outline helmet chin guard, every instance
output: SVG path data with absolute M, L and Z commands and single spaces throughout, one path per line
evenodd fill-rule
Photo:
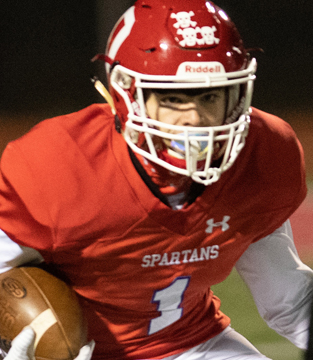
M 209 185 L 217 181 L 223 172 L 230 168 L 244 146 L 246 137 L 248 133 L 250 119 L 248 114 L 243 114 L 233 123 L 220 126 L 194 128 L 194 127 L 170 125 L 162 123 L 162 127 L 177 132 L 176 134 L 159 131 L 160 122 L 155 120 L 137 116 L 131 117 L 126 123 L 124 134 L 124 138 L 132 150 L 149 160 L 175 173 L 191 177 L 195 181 L 205 185 Z M 138 145 L 144 136 L 145 142 L 145 146 Z M 164 144 L 170 140 L 172 147 L 165 147 Z M 174 147 L 179 147 L 179 153 Z
M 183 175 L 189 176 L 195 181 L 205 185 L 209 185 L 218 180 L 223 172 L 230 168 L 244 146 L 246 137 L 248 133 L 249 121 L 249 115 L 241 115 L 239 119 L 234 123 L 226 125 L 211 127 L 195 128 L 184 126 L 177 126 L 167 127 L 170 129 L 174 127 L 176 131 L 181 131 L 181 133 L 173 134 L 166 133 L 156 129 L 157 121 L 141 118 L 143 122 L 129 120 L 126 124 L 124 136 L 126 141 L 133 151 L 173 172 Z M 162 152 L 166 150 L 156 148 L 154 138 L 167 139 L 180 144 L 184 149 L 184 156 L 179 157 L 185 162 L 185 167 L 181 166 L 182 161 L 176 161 L 177 165 L 175 165 L 175 158 L 179 159 L 176 152 L 170 149 L 167 149 L 167 154 L 173 157 L 173 161 L 168 162 Z M 147 146 L 147 150 L 137 146 L 136 140 L 140 134 L 144 134 Z M 219 165 L 212 165 L 218 161 Z M 164 123 L 162 127 L 166 127 Z
M 121 122 L 123 136 L 132 150 L 149 160 L 175 173 L 191 177 L 194 181 L 208 186 L 217 181 L 223 172 L 230 168 L 244 146 L 250 122 L 249 114 L 256 69 L 256 59 L 250 59 L 236 28 L 224 11 L 209 1 L 201 0 L 186 1 L 182 0 L 138 0 L 121 18 L 113 30 L 109 39 L 105 56 L 108 80 L 117 115 Z M 198 127 L 167 124 L 147 116 L 144 93 L 145 90 L 189 89 L 228 88 L 228 100 L 224 125 L 216 126 Z

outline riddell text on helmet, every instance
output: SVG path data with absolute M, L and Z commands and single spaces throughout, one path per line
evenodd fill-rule
M 221 74 L 225 73 L 225 69 L 223 65 L 219 62 L 193 62 L 189 61 L 191 62 L 184 62 L 180 64 L 177 70 L 177 74 L 175 75 L 186 75 L 190 74 L 199 73 L 208 74 L 208 73 L 212 74 L 214 73 Z
M 195 67 L 188 65 L 186 65 L 185 68 L 185 72 L 188 73 L 193 73 L 197 72 L 204 73 L 217 73 L 221 72 L 221 67 L 218 65 L 214 66 L 216 67 L 211 67 L 207 66 L 203 67 L 201 66 Z

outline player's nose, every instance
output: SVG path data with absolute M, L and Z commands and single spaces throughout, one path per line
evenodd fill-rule
M 201 126 L 201 117 L 199 111 L 195 105 L 194 104 L 190 104 L 190 106 L 185 109 L 182 113 L 181 118 L 181 122 L 183 126 Z

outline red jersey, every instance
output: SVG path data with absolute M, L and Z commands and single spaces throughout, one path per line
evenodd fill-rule
M 306 191 L 302 148 L 290 126 L 275 116 L 253 109 L 249 134 L 244 148 L 233 166 L 222 175 L 219 181 L 211 185 L 191 204 L 180 210 L 173 210 L 155 197 L 135 169 L 129 155 L 127 145 L 122 136 L 115 130 L 110 108 L 106 105 L 93 105 L 79 112 L 43 121 L 24 136 L 8 145 L 2 156 L 0 184 L 0 228 L 18 244 L 34 248 L 39 251 L 47 263 L 53 264 L 78 293 L 89 323 L 89 337 L 97 342 L 93 359 L 123 359 L 160 358 L 183 351 L 209 339 L 221 332 L 229 323 L 229 318 L 219 310 L 220 301 L 213 294 L 209 287 L 224 280 L 230 273 L 236 262 L 250 244 L 270 234 L 287 220 L 304 199 Z

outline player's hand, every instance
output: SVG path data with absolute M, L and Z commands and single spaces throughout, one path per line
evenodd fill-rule
M 10 349 L 7 355 L 3 360 L 34 360 L 34 351 L 35 333 L 31 327 L 27 326 L 21 332 L 21 333 L 16 336 L 13 341 Z M 90 360 L 92 355 L 95 344 L 94 341 L 92 341 L 80 349 L 79 355 L 74 360 Z
M 27 326 L 16 336 L 12 342 L 11 348 L 10 349 L 7 355 L 4 359 L 5 360 L 30 360 L 34 359 L 33 349 L 34 349 L 35 334 L 32 328 L 28 326 Z
M 79 355 L 73 360 L 89 360 L 91 359 L 95 344 L 96 343 L 92 340 L 86 345 L 82 347 L 79 353 Z

